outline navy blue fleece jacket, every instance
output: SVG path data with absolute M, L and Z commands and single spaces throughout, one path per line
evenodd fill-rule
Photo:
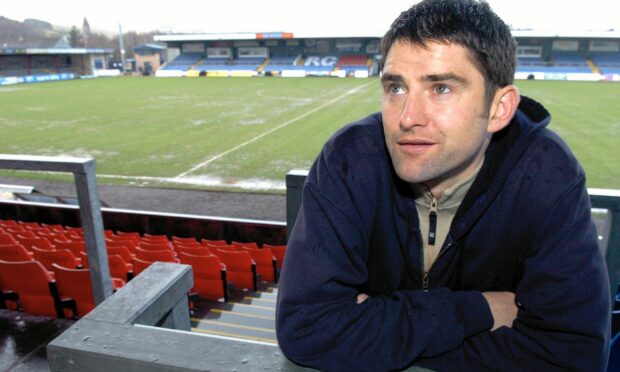
M 584 172 L 564 142 L 546 127 L 550 118 L 545 108 L 524 96 L 513 121 L 503 130 L 495 134 L 486 153 L 485 162 L 455 216 L 447 238 L 429 274 L 429 291 L 422 290 L 422 264 L 421 237 L 412 188 L 396 176 L 386 147 L 379 113 L 342 128 L 328 141 L 312 167 L 303 190 L 302 206 L 290 239 L 279 288 L 276 321 L 278 341 L 285 355 L 295 362 L 323 370 L 344 371 L 376 371 L 401 369 L 415 364 L 436 370 L 604 370 L 608 354 L 610 313 L 608 278 L 591 217 Z M 492 332 L 493 319 L 482 291 L 513 291 L 521 306 L 512 328 L 504 327 Z M 358 293 L 367 293 L 371 297 L 361 304 L 355 304 Z

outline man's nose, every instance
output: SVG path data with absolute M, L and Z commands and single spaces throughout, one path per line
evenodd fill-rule
M 416 126 L 422 126 L 426 125 L 427 121 L 426 106 L 424 103 L 424 99 L 418 94 L 414 94 L 410 93 L 408 96 L 402 111 L 400 119 L 400 125 L 403 130 L 408 130 Z

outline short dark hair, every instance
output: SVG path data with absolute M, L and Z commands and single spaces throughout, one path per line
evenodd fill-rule
M 487 106 L 490 105 L 496 90 L 513 83 L 516 63 L 516 45 L 509 28 L 491 9 L 486 1 L 466 0 L 424 0 L 405 11 L 394 21 L 382 40 L 380 70 L 383 71 L 387 55 L 393 44 L 397 41 L 404 41 L 417 45 L 426 46 L 427 42 L 453 43 L 465 47 L 469 52 L 472 61 L 485 79 L 485 95 Z

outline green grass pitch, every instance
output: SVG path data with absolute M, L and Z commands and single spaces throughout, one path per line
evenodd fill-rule
M 98 183 L 106 183 L 228 189 L 261 188 L 272 191 L 283 190 L 285 174 L 290 170 L 309 168 L 326 139 L 341 126 L 380 109 L 381 92 L 378 79 L 305 78 L 301 79 L 267 78 L 106 78 L 0 87 L 0 153 L 38 155 L 64 155 L 94 157 L 97 162 Z M 619 147 L 620 121 L 620 84 L 553 81 L 517 81 L 521 93 L 541 101 L 552 114 L 552 128 L 567 141 L 586 170 L 589 187 L 620 189 L 620 151 Z M 24 177 L 60 178 L 54 175 L 20 174 Z M 2 171 L 2 175 L 15 175 L 15 172 Z

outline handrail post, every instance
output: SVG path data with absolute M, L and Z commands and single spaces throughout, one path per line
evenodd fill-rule
M 91 158 L 58 157 L 0 154 L 0 169 L 61 172 L 73 173 L 77 192 L 81 219 L 89 263 L 91 281 L 95 303 L 99 304 L 112 294 L 112 287 L 105 245 L 100 204 L 98 197 L 95 170 L 95 160 Z
M 286 198 L 287 220 L 287 241 L 288 241 L 301 206 L 302 196 L 302 189 L 308 174 L 308 170 L 291 170 L 286 176 Z

